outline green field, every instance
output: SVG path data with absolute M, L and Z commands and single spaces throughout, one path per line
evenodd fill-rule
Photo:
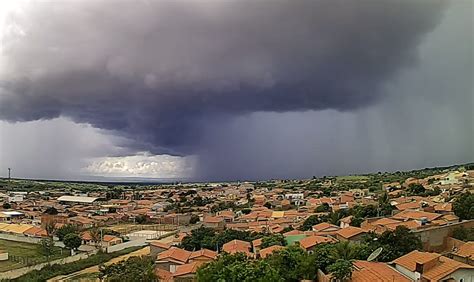
M 338 182 L 339 181 L 366 181 L 370 178 L 366 176 L 352 175 L 348 175 L 350 176 L 339 176 L 336 178 Z
M 9 260 L 5 261 L 0 261 L 0 272 L 2 272 L 14 269 L 23 267 L 29 265 L 37 264 L 46 261 L 46 258 L 40 253 L 39 249 L 39 245 L 35 244 L 26 243 L 4 240 L 0 239 L 0 250 L 4 250 L 8 252 L 9 256 Z M 55 247 L 54 251 L 54 255 L 50 259 L 52 260 L 69 256 L 69 250 L 63 250 L 59 247 Z

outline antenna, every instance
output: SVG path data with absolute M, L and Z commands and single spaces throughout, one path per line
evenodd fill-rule
M 370 254 L 368 258 L 367 259 L 368 262 L 374 261 L 381 253 L 384 250 L 382 249 L 384 248 L 380 247 L 378 248 Z
M 8 168 L 8 180 L 11 181 L 11 168 Z

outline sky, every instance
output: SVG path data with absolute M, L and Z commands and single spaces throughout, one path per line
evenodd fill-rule
M 396 0 L 331 1 L 327 0 L 223 1 L 182 0 L 178 1 L 110 1 L 12 1 L 0 1 L 0 175 L 6 175 L 8 166 L 12 168 L 14 177 L 66 179 L 90 179 L 112 177 L 131 177 L 198 180 L 250 180 L 274 178 L 292 178 L 403 170 L 470 162 L 474 161 L 474 99 L 473 2 L 468 0 Z

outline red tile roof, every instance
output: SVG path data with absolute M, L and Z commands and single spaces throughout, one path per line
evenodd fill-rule
M 277 245 L 273 245 L 273 246 L 268 247 L 261 250 L 259 252 L 261 258 L 265 258 L 274 252 L 285 248 L 282 246 Z
M 385 263 L 379 262 L 355 261 L 353 264 L 355 268 L 352 273 L 351 280 L 353 282 L 371 282 L 375 281 L 386 282 L 400 281 L 401 282 L 407 282 L 412 281 Z

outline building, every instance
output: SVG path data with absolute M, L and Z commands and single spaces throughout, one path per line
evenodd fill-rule
M 74 204 L 91 205 L 96 204 L 98 201 L 99 203 L 99 198 L 94 197 L 78 196 L 62 196 L 57 199 L 57 201 L 61 204 Z
M 474 267 L 448 258 L 436 253 L 422 252 L 416 250 L 396 259 L 392 263 L 398 271 L 415 281 L 424 281 L 428 282 L 443 281 L 469 282 L 474 280 Z

